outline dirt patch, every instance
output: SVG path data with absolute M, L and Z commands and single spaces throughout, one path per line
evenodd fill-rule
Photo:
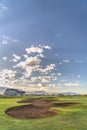
M 54 105 L 49 101 L 50 102 L 40 99 L 34 99 L 30 102 L 32 103 L 28 105 L 24 105 L 16 107 L 11 108 L 6 111 L 7 114 L 11 116 L 16 118 L 27 119 L 31 119 L 44 118 L 56 115 L 58 112 L 59 111 L 54 111 L 48 110 Z M 23 102 L 24 104 L 24 101 Z
M 82 103 L 69 102 L 64 102 L 62 103 L 54 103 L 54 106 L 57 107 L 65 107 L 74 106 L 78 106 Z
M 66 102 L 62 103 L 54 103 L 51 101 L 49 101 L 41 99 L 33 99 L 31 100 L 27 100 L 19 102 L 20 103 L 29 103 L 28 105 L 24 105 L 11 108 L 5 111 L 7 115 L 8 113 L 8 115 L 16 118 L 25 119 L 33 119 L 44 118 L 48 117 L 53 116 L 59 113 L 61 111 L 54 111 L 49 109 L 52 107 L 60 107 L 73 106 L 80 105 L 77 103 L 68 102 L 64 103 Z

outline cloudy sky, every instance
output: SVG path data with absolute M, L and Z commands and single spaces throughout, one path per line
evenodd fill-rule
M 87 93 L 87 1 L 85 0 L 0 0 L 0 87 L 11 87 L 16 88 L 23 89 L 27 91 L 38 91 L 38 90 L 50 92 L 72 92 Z

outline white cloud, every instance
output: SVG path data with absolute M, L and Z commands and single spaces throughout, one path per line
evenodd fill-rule
M 24 71 L 22 79 L 28 78 L 31 77 L 32 73 L 32 72 L 33 71 L 28 68 L 24 69 L 27 71 Z
M 43 58 L 44 58 L 46 57 L 42 54 L 38 54 L 37 56 Z
M 52 48 L 49 46 L 44 45 L 43 48 L 51 50 L 50 49 Z
M 46 66 L 47 67 L 42 67 L 41 63 L 42 59 L 43 56 L 44 58 L 44 55 L 42 53 L 45 51 L 42 49 L 46 48 L 44 49 L 52 49 L 48 46 L 44 46 L 34 47 L 33 46 L 30 48 L 26 48 L 27 56 L 25 53 L 23 56 L 25 59 L 25 60 L 20 62 L 14 66 L 14 68 L 19 67 L 25 70 L 24 75 L 24 77 L 27 77 L 31 75 L 32 73 L 33 72 L 38 71 L 40 73 L 46 73 L 50 72 L 55 69 L 55 64 L 51 64 Z M 32 54 L 30 53 L 39 53 L 37 54 L 39 55 L 35 54 L 35 56 L 28 56 L 28 54 Z
M 48 65 L 44 68 L 40 68 L 39 71 L 43 73 L 47 73 L 50 72 L 55 69 L 56 65 L 55 67 L 55 64 L 52 64 Z
M 51 92 L 51 89 L 48 87 L 44 87 L 42 83 L 37 83 L 39 84 L 35 85 L 30 84 L 31 87 L 23 87 L 21 88 L 25 91 L 33 92 L 36 91 L 40 91 Z M 37 86 L 39 87 L 36 87 Z
M 21 58 L 22 57 L 15 54 L 13 54 L 12 62 L 13 61 L 14 62 L 18 62 Z
M 17 40 L 4 35 L 0 35 L 0 43 L 4 45 L 6 45 L 10 42 L 16 43 L 20 41 Z
M 57 84 L 51 83 L 50 82 L 49 87 L 52 92 L 55 92 L 55 89 L 57 92 L 60 87 L 61 89 L 61 84 L 59 83 Z
M 7 57 L 3 57 L 3 61 L 7 61 L 8 58 Z
M 35 66 L 39 65 L 41 61 L 38 57 L 34 56 L 36 57 L 29 57 L 24 61 L 22 61 L 15 66 L 20 67 L 22 67 L 24 69 L 29 68 L 27 67 L 34 68 L 34 67 L 37 68 Z
M 26 59 L 30 57 L 29 56 L 25 54 L 25 55 L 22 56 Z
M 59 65 L 62 65 L 62 62 L 59 62 Z
M 17 86 L 22 87 L 20 86 L 25 87 L 23 86 L 28 87 L 32 90 L 38 90 L 39 87 L 39 90 L 45 90 L 49 89 L 49 84 L 51 84 L 51 83 L 56 81 L 59 74 L 59 76 L 61 75 L 60 73 L 55 75 L 50 75 L 52 74 L 51 72 L 55 73 L 55 68 L 56 68 L 55 64 L 48 64 L 44 66 L 43 62 L 43 58 L 45 58 L 44 54 L 44 50 L 47 49 L 51 49 L 51 47 L 47 46 L 40 46 L 40 45 L 37 47 L 33 47 L 33 46 L 30 48 L 25 48 L 28 49 L 25 54 L 22 54 L 22 56 L 19 56 L 15 54 L 13 54 L 11 59 L 6 58 L 8 57 L 3 57 L 3 60 L 6 61 L 6 60 L 10 61 L 10 65 L 11 63 L 14 70 L 8 69 L 4 69 L 1 71 L 0 72 L 0 85 L 2 84 L 6 86 L 13 86 L 11 87 Z M 3 36 L 4 39 L 9 39 L 5 36 Z
M 0 19 L 4 17 L 2 16 L 6 16 L 4 15 L 6 14 L 8 10 L 8 5 L 7 7 L 6 1 L 2 0 L 0 0 Z
M 57 79 L 56 78 L 55 76 L 50 76 L 52 75 L 47 76 L 43 75 L 45 76 L 39 75 L 41 76 L 31 76 L 31 78 L 29 80 L 30 82 L 35 83 L 49 83 Z
M 9 10 L 8 9 L 8 7 L 2 3 L 0 5 L 0 10 L 5 11 Z
M 40 58 L 39 58 L 35 56 L 36 57 L 29 57 L 25 59 L 27 60 L 19 62 L 15 67 L 14 65 L 14 68 L 19 67 L 23 69 L 24 71 L 25 69 L 24 76 L 26 78 L 27 78 L 31 76 L 32 72 L 37 71 L 39 70 L 41 61 Z
M 3 36 L 4 39 L 6 39 L 11 42 L 16 42 L 14 43 L 19 42 L 17 39 L 12 38 L 8 36 Z
M 77 83 L 65 83 L 64 85 L 68 87 L 75 87 L 80 85 Z
M 42 79 L 41 78 L 42 82 L 43 83 L 48 83 L 52 81 L 52 80 L 51 76 L 45 76 L 41 77 Z
M 31 77 L 31 82 L 36 82 L 38 79 L 38 77 Z
M 8 42 L 5 38 L 5 41 L 3 38 L 2 43 L 3 45 L 7 45 L 8 43 Z
M 43 53 L 43 49 L 51 49 L 51 47 L 49 46 L 44 46 L 46 45 L 42 46 L 40 45 L 37 47 L 32 46 L 29 48 L 24 49 L 26 50 L 27 54 L 33 53 L 37 53 L 42 54 Z
M 4 70 L 0 71 L 0 82 L 3 83 L 1 82 L 6 83 L 11 82 L 11 81 L 16 79 L 18 73 L 16 72 L 18 71 L 15 71 L 7 69 L 2 69 Z
M 23 56 L 25 59 L 25 60 L 20 62 L 15 66 L 13 67 L 20 67 L 24 69 L 29 69 L 35 71 L 35 70 L 40 72 L 44 72 L 49 71 L 53 69 L 54 69 L 55 65 L 53 64 L 47 65 L 47 67 L 43 68 L 41 65 L 42 58 L 41 60 L 41 58 L 45 56 L 43 55 L 44 49 L 43 51 L 44 47 L 46 49 L 51 49 L 51 47 L 47 46 L 40 46 L 40 45 L 37 47 L 31 46 L 33 47 L 27 48 L 25 49 L 27 53 L 28 54 L 24 54 Z M 13 55 L 15 59 L 16 60 L 20 60 L 20 57 L 16 56 L 18 55 Z M 32 53 L 39 53 L 37 54 L 39 55 L 35 54 L 35 56 L 29 56 L 27 55 Z
M 61 76 L 63 74 L 59 73 L 58 72 L 58 76 Z
M 78 75 L 77 78 L 80 78 L 81 76 L 82 75 Z
M 61 62 L 65 63 L 69 63 L 71 61 L 67 60 L 64 60 Z
M 26 50 L 27 54 L 34 53 L 43 53 L 43 48 L 39 47 L 33 47 L 33 46 L 30 48 L 26 48 Z

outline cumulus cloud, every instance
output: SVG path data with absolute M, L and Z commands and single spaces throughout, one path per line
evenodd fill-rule
M 21 55 L 23 56 L 16 55 L 18 54 L 13 54 L 10 60 L 9 58 L 8 60 L 12 66 L 10 66 L 14 69 L 10 70 L 12 69 L 4 69 L 1 71 L 0 72 L 0 81 L 3 82 L 4 85 L 9 86 L 22 86 L 29 87 L 29 88 L 34 90 L 39 88 L 39 90 L 44 90 L 44 86 L 45 87 L 49 89 L 49 84 L 51 84 L 51 83 L 56 81 L 58 76 L 62 75 L 60 74 L 62 73 L 59 73 L 55 75 L 51 75 L 52 73 L 56 73 L 55 72 L 56 65 L 52 63 L 46 63 L 48 64 L 44 63 L 46 64 L 43 63 L 43 59 L 45 59 L 44 52 L 46 56 L 46 49 L 49 50 L 52 48 L 50 46 L 42 45 L 44 46 L 40 45 L 36 47 L 33 46 L 29 48 L 26 48 L 24 54 Z M 3 60 L 6 61 L 7 59 L 7 57 L 3 57 Z M 3 36 L 6 40 L 6 38 L 8 39 L 7 37 Z
M 46 73 L 50 72 L 55 69 L 55 64 L 53 64 L 47 65 L 44 69 L 41 65 L 41 59 L 37 57 L 30 57 L 28 58 L 24 61 L 22 61 L 15 66 L 13 67 L 19 67 L 27 71 L 24 73 L 25 77 L 27 77 L 31 75 L 33 71 L 34 72 L 36 71 L 42 73 Z
M 38 54 L 37 56 L 43 58 L 44 58 L 46 57 L 42 54 Z
M 22 57 L 15 54 L 13 54 L 12 62 L 13 61 L 14 62 L 18 62 L 21 58 Z
M 51 50 L 50 49 L 52 48 L 49 46 L 44 45 L 43 47 L 42 45 L 43 48 Z
M 49 82 L 53 81 L 52 76 L 41 76 L 41 82 L 44 83 L 51 83 Z
M 55 67 L 55 64 L 50 64 L 46 66 L 45 67 L 41 64 L 43 59 L 41 58 L 45 58 L 44 55 L 44 49 L 51 49 L 51 47 L 49 46 L 44 46 L 46 45 L 42 46 L 38 45 L 40 46 L 36 47 L 32 46 L 33 47 L 27 48 L 25 49 L 27 54 L 25 54 L 22 56 L 26 59 L 24 59 L 18 63 L 14 66 L 13 65 L 14 68 L 18 67 L 24 70 L 23 75 L 23 77 L 27 78 L 31 76 L 33 72 L 37 72 L 41 74 L 44 73 L 45 74 L 46 72 L 46 74 L 50 72 L 55 69 L 56 65 Z M 33 56 L 31 56 L 31 52 L 32 53 L 36 54 Z M 17 59 L 17 56 L 14 57 Z
M 76 81 L 74 82 L 69 82 L 68 80 L 64 80 L 61 78 L 65 78 L 62 75 L 60 67 L 59 66 L 59 70 L 60 71 L 56 70 L 56 65 L 53 63 L 51 63 L 51 59 L 48 59 L 49 57 L 48 51 L 52 52 L 50 51 L 52 47 L 44 45 L 40 45 L 38 46 L 33 46 L 26 48 L 25 49 L 21 56 L 16 54 L 16 53 L 12 55 L 11 59 L 7 59 L 9 58 L 5 56 L 2 57 L 3 61 L 10 61 L 10 63 L 12 70 L 10 69 L 4 69 L 1 71 L 0 72 L 0 84 L 2 83 L 4 84 L 5 82 L 6 86 L 11 86 L 12 84 L 12 88 L 14 86 L 21 87 L 19 88 L 24 87 L 24 90 L 34 91 L 37 90 L 51 90 L 55 91 L 59 89 L 57 88 L 67 87 L 75 87 L 79 86 L 80 83 Z M 1 40 L 3 45 L 7 45 L 9 41 L 12 42 L 17 42 L 17 40 L 9 38 L 10 37 L 4 36 L 0 37 L 0 42 Z M 59 65 L 64 65 L 70 63 L 70 61 L 66 59 L 58 62 Z M 77 79 L 81 77 L 80 75 L 76 75 L 75 79 L 77 77 L 78 77 Z M 4 64 L 6 63 L 4 62 L 3 62 Z M 48 58 L 47 56 L 48 54 Z
M 34 57 L 29 57 L 24 61 L 22 61 L 15 66 L 20 67 L 24 69 L 31 67 L 29 68 L 33 69 L 34 68 L 34 66 L 36 70 L 37 67 L 36 68 L 35 66 L 37 66 L 40 64 L 41 60 L 37 57 L 36 56 Z
M 27 67 L 23 73 L 22 79 L 28 78 L 32 76 L 32 70 L 31 70 L 28 68 Z
M 56 65 L 55 67 L 55 64 L 52 64 L 48 65 L 44 68 L 40 68 L 39 71 L 43 73 L 47 73 L 50 72 L 55 69 Z
M 31 80 L 31 82 L 37 82 L 38 78 L 39 77 L 33 77 L 32 75 Z
M 50 82 L 49 87 L 60 87 L 62 85 L 60 83 L 56 84 L 51 83 Z
M 68 87 L 72 87 L 79 86 L 79 84 L 77 83 L 65 83 L 64 85 Z
M 33 53 L 42 53 L 43 52 L 43 48 L 39 47 L 32 47 L 30 48 L 26 48 L 26 51 L 28 54 Z
M 31 87 L 22 87 L 23 90 L 25 91 L 34 92 L 34 91 L 45 91 L 45 92 L 51 92 L 51 89 L 49 87 L 44 87 L 42 83 L 38 83 L 37 85 L 32 85 L 32 84 L 30 84 Z M 38 87 L 35 87 L 38 86 Z M 21 88 L 21 87 L 20 88 Z
M 22 56 L 26 59 L 30 56 L 27 55 L 25 54 Z
M 50 76 L 52 75 L 47 76 L 43 75 L 45 76 L 39 75 L 41 76 L 30 76 L 32 77 L 28 80 L 32 83 L 49 83 L 56 80 L 56 77 L 54 76 Z
M 38 45 L 40 46 L 36 47 L 32 46 L 29 48 L 24 49 L 26 50 L 27 54 L 34 53 L 39 53 L 39 54 L 43 53 L 43 49 L 51 49 L 51 47 L 49 46 L 44 46 L 46 45 L 42 46 Z
M 17 75 L 17 71 L 15 71 L 7 69 L 2 69 L 4 70 L 0 71 L 0 81 L 2 82 L 6 82 L 6 83 L 10 81 L 15 80 L 15 79 Z

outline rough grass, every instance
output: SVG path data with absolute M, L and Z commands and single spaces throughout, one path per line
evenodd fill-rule
M 42 97 L 48 100 L 52 100 L 56 99 L 56 103 L 61 102 L 78 102 L 82 104 L 80 106 L 76 106 L 70 107 L 72 106 L 66 107 L 57 107 L 51 108 L 56 110 L 60 110 L 60 113 L 57 115 L 49 118 L 41 119 L 31 119 L 25 120 L 21 119 L 17 119 L 10 117 L 4 113 L 5 110 L 11 107 L 19 105 L 17 102 L 24 99 L 29 98 L 31 99 L 33 97 L 29 96 L 31 97 L 22 97 L 4 98 L 0 98 L 0 130 L 86 130 L 87 128 L 87 97 L 85 96 L 65 97 L 56 97 L 58 96 L 50 97 Z

